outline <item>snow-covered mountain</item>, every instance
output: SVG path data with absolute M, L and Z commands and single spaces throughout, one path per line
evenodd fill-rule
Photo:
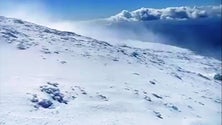
M 146 46 L 114 45 L 70 32 L 63 32 L 16 19 L 0 17 L 0 125 L 149 125 L 220 125 L 221 119 L 221 81 L 213 76 L 217 73 L 221 73 L 221 62 L 215 59 L 197 55 L 189 50 L 167 45 L 155 43 L 146 43 Z

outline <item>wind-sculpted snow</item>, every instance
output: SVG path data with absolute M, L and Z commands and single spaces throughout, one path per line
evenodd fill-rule
M 221 111 L 221 82 L 218 77 L 221 73 L 221 62 L 217 60 L 197 55 L 189 50 L 167 45 L 154 43 L 146 43 L 147 46 L 142 48 L 133 47 L 128 45 L 112 45 L 104 41 L 100 41 L 73 33 L 55 30 L 20 20 L 2 17 L 0 17 L 0 119 L 0 125 L 17 125 L 21 124 L 36 125 L 107 125 L 111 124 L 120 125 L 145 125 L 149 124 L 154 125 L 220 125 Z

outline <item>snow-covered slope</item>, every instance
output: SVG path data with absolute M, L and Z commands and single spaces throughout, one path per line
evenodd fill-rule
M 221 62 L 212 58 L 207 58 L 196 54 L 188 50 L 176 47 L 161 44 L 149 43 L 144 47 L 136 47 L 112 45 L 109 43 L 82 36 L 69 32 L 62 32 L 27 22 L 15 19 L 0 17 L 0 125 L 149 125 L 220 125 L 221 111 L 221 82 L 213 78 L 216 73 L 220 73 L 221 69 Z

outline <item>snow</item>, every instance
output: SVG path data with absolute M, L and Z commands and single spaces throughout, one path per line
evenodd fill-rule
M 16 125 L 20 124 L 29 125 L 101 125 L 192 125 L 221 125 L 221 82 L 213 78 L 216 73 L 221 73 L 221 62 L 215 59 L 201 56 L 196 54 L 189 50 L 167 45 L 154 43 L 131 43 L 122 45 L 112 45 L 108 43 L 68 32 L 63 32 L 51 29 L 31 23 L 10 18 L 0 17 L 0 119 L 0 125 Z M 64 94 L 64 98 L 68 100 L 68 104 L 60 103 L 52 99 L 51 96 L 41 91 L 40 86 L 52 86 L 46 83 L 58 83 L 59 90 Z M 35 107 L 36 103 L 30 101 L 36 93 L 38 99 L 47 99 L 53 102 L 52 108 Z M 17 47 L 22 44 L 22 49 Z

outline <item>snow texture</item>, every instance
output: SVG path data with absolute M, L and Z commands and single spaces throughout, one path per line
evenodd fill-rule
M 112 45 L 106 42 L 97 40 L 70 32 L 63 32 L 16 19 L 0 17 L 0 121 L 0 125 L 149 125 L 221 125 L 221 81 L 213 78 L 215 74 L 221 74 L 221 62 L 215 59 L 197 55 L 189 50 L 167 45 L 154 43 L 146 43 L 144 47 L 125 45 Z

